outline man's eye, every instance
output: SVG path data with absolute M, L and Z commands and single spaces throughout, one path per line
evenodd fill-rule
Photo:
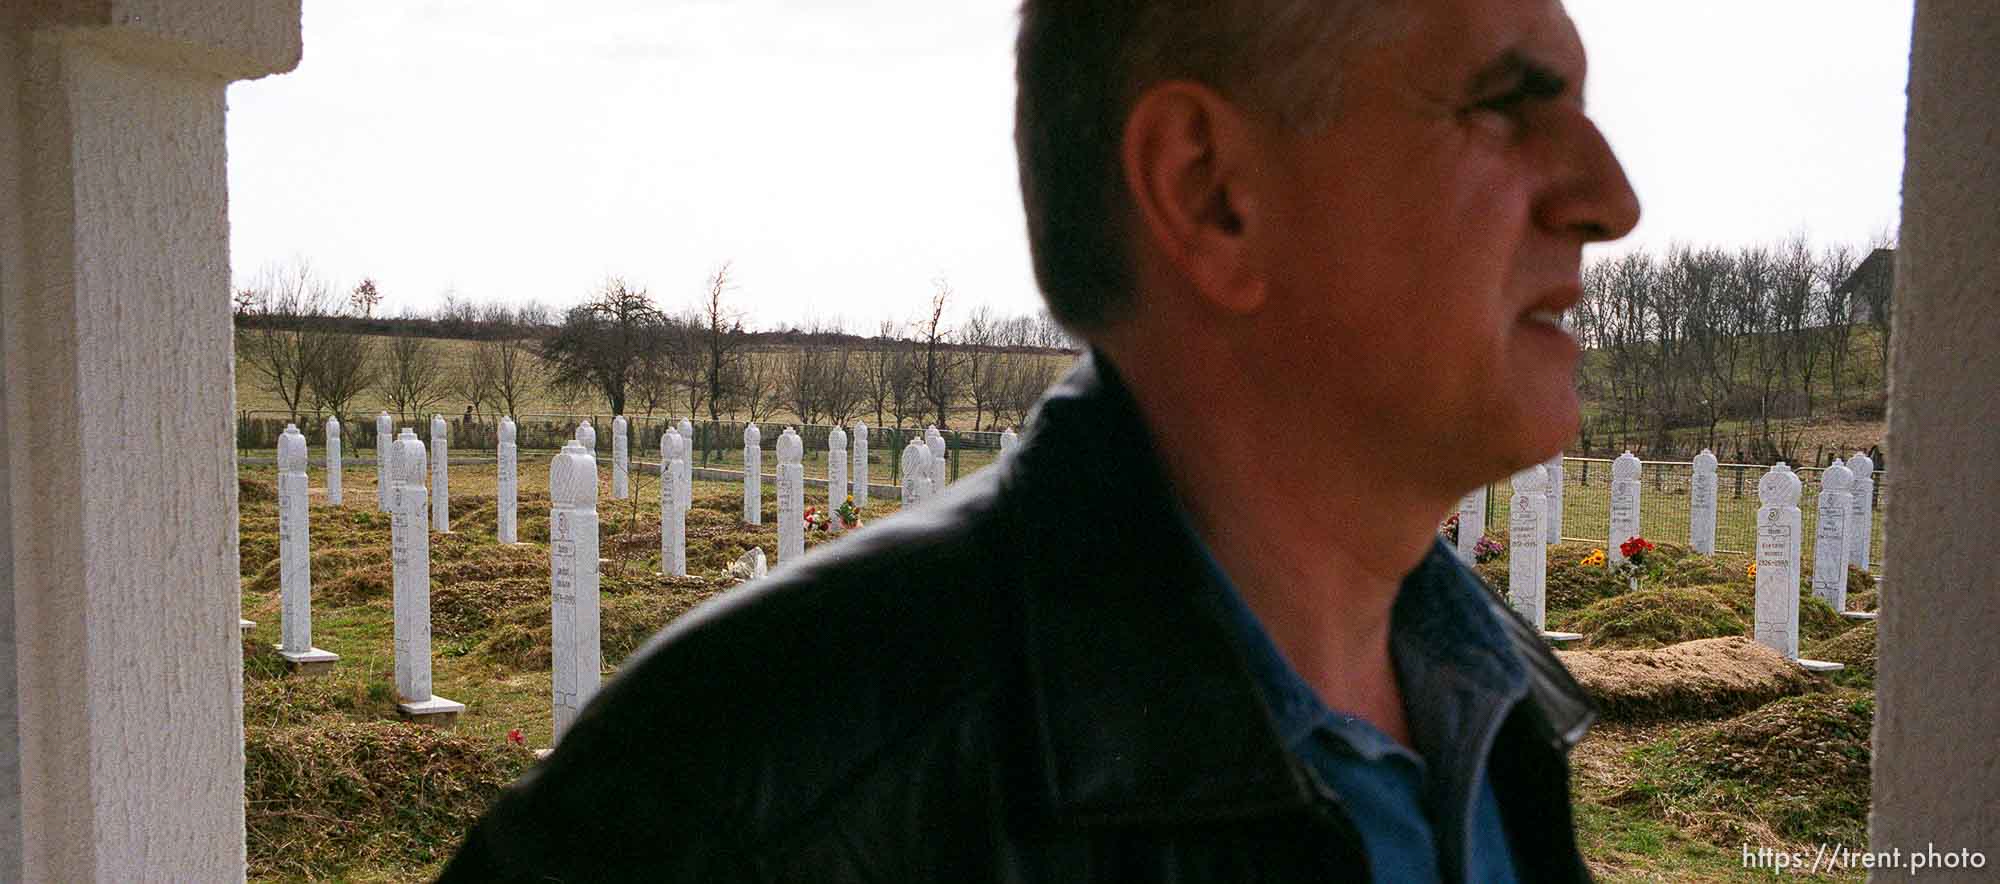
M 1532 97 L 1526 89 L 1516 89 L 1474 104 L 1474 109 L 1512 115 L 1518 114 Z

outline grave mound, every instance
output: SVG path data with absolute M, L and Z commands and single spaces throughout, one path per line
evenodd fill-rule
M 246 725 L 244 743 L 249 875 L 252 879 L 340 877 L 346 869 L 404 868 L 432 877 L 501 788 L 517 779 L 534 761 L 531 752 L 499 742 L 478 741 L 456 734 L 395 721 L 356 721 L 339 715 L 323 715 L 299 725 Z
M 668 623 L 725 588 L 724 584 L 699 578 L 649 577 L 658 588 L 612 593 L 608 586 L 617 579 L 606 575 L 606 591 L 600 600 L 600 646 L 604 666 L 615 666 Z M 552 666 L 552 632 L 548 602 L 544 600 L 515 606 L 500 613 L 475 651 L 489 662 L 526 671 L 546 671 Z
M 1840 683 L 1856 687 L 1872 687 L 1875 678 L 1877 655 L 1877 624 L 1871 621 L 1861 623 L 1834 637 L 1807 644 L 1801 655 L 1811 659 L 1842 663 L 1846 668 L 1833 676 Z
M 1567 629 L 1585 634 L 1584 647 L 1594 649 L 1651 649 L 1699 639 L 1744 635 L 1749 631 L 1744 617 L 1726 601 L 1705 587 L 1654 587 L 1627 593 L 1597 601 L 1563 624 Z
M 1654 650 L 1571 651 L 1556 653 L 1597 705 L 1605 719 L 1613 721 L 1645 721 L 1694 718 L 1718 718 L 1766 704 L 1776 699 L 1806 693 L 1818 687 L 1809 675 L 1775 651 L 1748 638 L 1737 636 L 1697 640 Z
M 259 503 L 275 503 L 277 496 L 274 480 L 246 475 L 239 477 L 238 499 L 239 505 Z

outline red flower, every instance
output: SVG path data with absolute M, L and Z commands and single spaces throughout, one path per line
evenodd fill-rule
M 507 739 L 510 744 L 525 746 L 525 738 L 522 732 L 519 728 L 514 728 L 509 731 L 507 735 Z

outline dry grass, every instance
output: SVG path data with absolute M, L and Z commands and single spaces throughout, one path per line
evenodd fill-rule
M 1776 651 L 1743 637 L 1726 637 L 1692 641 L 1655 650 L 1627 650 L 1558 652 L 1559 657 L 1597 704 L 1606 719 L 1624 722 L 1717 717 L 1756 707 L 1772 700 L 1815 690 L 1816 681 Z

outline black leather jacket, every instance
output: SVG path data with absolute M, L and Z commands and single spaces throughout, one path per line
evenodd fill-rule
M 623 665 L 548 759 L 503 794 L 445 871 L 444 881 L 1226 882 L 1367 880 L 1366 856 L 1336 797 L 1317 794 L 1310 774 L 1281 745 L 1245 664 L 1214 615 L 1195 602 L 1205 568 L 1167 526 L 1178 511 L 1135 406 L 1110 370 L 1086 358 L 1043 402 L 1033 428 L 1011 455 L 922 506 L 881 521 L 679 619 Z M 1529 700 L 1515 706 L 1496 739 L 1489 768 L 1522 881 L 1589 880 L 1573 838 L 1566 755 L 1593 715 L 1580 690 L 1526 623 L 1493 601 L 1532 676 Z

